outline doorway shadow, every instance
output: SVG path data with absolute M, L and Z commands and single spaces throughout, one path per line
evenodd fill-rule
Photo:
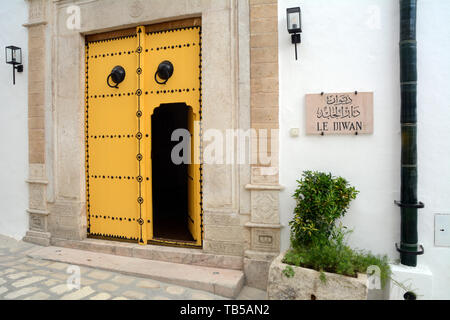
M 152 172 L 153 218 L 153 231 L 154 237 L 169 240 L 190 241 L 194 240 L 188 229 L 188 164 L 176 164 L 172 161 L 171 154 L 174 147 L 181 142 L 177 141 L 171 141 L 171 137 L 174 130 L 179 129 L 188 129 L 188 111 L 190 107 L 183 103 L 174 103 L 172 104 L 163 104 L 154 110 L 151 120 Z

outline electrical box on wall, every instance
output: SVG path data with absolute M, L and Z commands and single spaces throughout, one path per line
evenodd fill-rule
M 435 246 L 445 246 L 450 247 L 450 214 L 436 214 L 435 217 Z

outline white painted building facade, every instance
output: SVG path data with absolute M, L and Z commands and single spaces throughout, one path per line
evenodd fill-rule
M 281 223 L 287 227 L 296 203 L 291 196 L 296 186 L 296 177 L 300 177 L 302 170 L 315 170 L 328 172 L 347 178 L 360 192 L 344 219 L 343 223 L 354 230 L 350 240 L 352 246 L 369 250 L 378 254 L 388 254 L 391 259 L 400 259 L 394 244 L 400 240 L 400 209 L 393 203 L 400 197 L 400 121 L 399 8 L 398 1 L 382 0 L 347 0 L 343 1 L 323 0 L 279 0 L 280 154 L 280 182 L 285 188 L 280 194 Z M 425 255 L 417 257 L 419 265 L 426 265 L 433 274 L 433 298 L 450 299 L 450 247 L 435 247 L 435 214 L 450 214 L 450 128 L 447 123 L 450 118 L 450 61 L 449 57 L 450 43 L 450 1 L 419 0 L 417 22 L 418 60 L 418 195 L 426 208 L 419 210 L 419 242 L 425 247 Z M 304 132 L 305 120 L 305 94 L 327 92 L 352 92 L 356 90 L 374 92 L 374 133 L 370 135 L 348 136 L 306 136 Z M 300 5 L 302 9 L 303 27 L 302 42 L 299 46 L 299 60 L 295 62 L 293 46 L 286 28 L 286 8 Z M 289 228 L 284 228 L 282 232 L 282 246 L 286 249 L 289 245 Z M 300 136 L 296 138 L 290 137 L 290 128 L 300 128 Z
M 291 195 L 303 170 L 325 171 L 347 178 L 360 192 L 343 221 L 348 226 L 354 230 L 349 240 L 352 246 L 379 254 L 387 254 L 394 260 L 399 258 L 394 245 L 400 238 L 400 210 L 394 203 L 400 196 L 400 133 L 399 36 L 399 1 L 382 0 L 278 0 L 279 119 L 279 184 L 285 188 L 280 193 L 280 222 L 284 227 L 281 232 L 281 251 L 289 247 L 289 222 L 293 215 L 294 201 Z M 425 247 L 425 255 L 418 257 L 419 269 L 430 270 L 432 283 L 431 291 L 427 298 L 450 299 L 450 247 L 435 246 L 435 215 L 450 214 L 450 146 L 450 127 L 447 123 L 450 116 L 450 58 L 450 2 L 446 0 L 418 0 L 418 7 L 418 125 L 419 197 L 426 207 L 419 211 L 419 242 Z M 0 186 L 0 233 L 21 239 L 28 229 L 28 187 L 26 183 L 28 176 L 27 103 L 27 30 L 21 25 L 27 22 L 27 2 L 20 0 L 9 0 L 0 8 L 0 22 L 4 31 L 0 37 L 1 50 L 10 44 L 22 47 L 26 71 L 16 76 L 16 85 L 12 86 L 12 67 L 2 62 L 0 83 L 1 115 L 0 136 L 2 148 Z M 305 131 L 305 95 L 311 93 L 348 91 L 374 92 L 374 133 L 369 135 L 349 136 L 306 136 Z M 286 8 L 301 6 L 303 23 L 302 43 L 298 46 L 299 60 L 295 60 L 293 46 L 286 28 Z M 290 135 L 292 128 L 298 128 L 300 133 L 297 138 Z
M 28 215 L 26 211 L 28 199 L 28 188 L 26 182 L 28 175 L 28 119 L 27 112 L 28 108 L 27 79 L 28 70 L 25 65 L 24 73 L 16 73 L 16 85 L 13 87 L 13 73 L 12 66 L 5 63 L 5 47 L 11 45 L 21 47 L 24 61 L 26 61 L 28 41 L 27 30 L 22 26 L 27 20 L 28 9 L 26 1 L 15 0 L 13 1 L 4 1 L 0 8 L 0 24 L 3 31 L 0 36 L 1 56 L 0 72 L 2 76 L 0 80 L 0 98 L 1 102 L 0 127 L 0 144 L 2 148 L 0 163 L 1 170 L 0 177 L 0 234 L 11 236 L 18 239 L 22 238 L 28 228 Z

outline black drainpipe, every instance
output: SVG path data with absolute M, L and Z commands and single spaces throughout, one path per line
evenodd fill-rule
M 423 202 L 418 202 L 417 193 L 417 53 L 416 30 L 416 16 L 417 0 L 400 0 L 400 72 L 401 94 L 401 200 L 394 202 L 401 208 L 401 239 L 400 246 L 396 243 L 396 248 L 400 252 L 401 264 L 414 267 L 417 266 L 417 256 L 424 253 L 423 246 L 418 244 L 417 218 L 418 209 L 424 207 Z

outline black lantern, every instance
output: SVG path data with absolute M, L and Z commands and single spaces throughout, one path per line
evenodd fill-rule
M 301 12 L 300 7 L 296 7 L 292 8 L 288 8 L 287 11 L 287 27 L 288 31 L 291 35 L 292 43 L 295 44 L 295 50 L 296 60 L 298 59 L 297 56 L 297 44 L 302 42 L 301 41 L 301 37 L 300 33 L 302 32 L 301 15 Z
M 15 71 L 19 72 L 23 72 L 22 57 L 22 52 L 20 47 L 12 46 L 6 46 L 5 51 L 6 63 L 9 64 L 13 65 L 13 84 L 15 84 Z

